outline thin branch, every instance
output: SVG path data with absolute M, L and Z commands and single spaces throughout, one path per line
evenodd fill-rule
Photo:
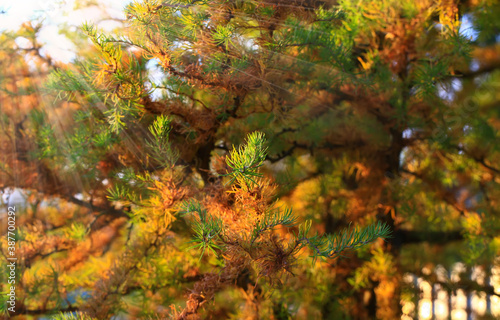
M 80 200 L 71 195 L 72 196 L 66 197 L 64 197 L 64 199 L 79 206 L 87 208 L 95 212 L 98 212 L 105 215 L 113 215 L 119 217 L 129 217 L 123 210 L 119 210 L 114 208 L 105 208 L 98 206 L 96 206 L 91 203 Z
M 477 157 L 472 154 L 467 150 L 464 148 L 457 145 L 452 145 L 452 147 L 459 151 L 463 152 L 465 154 L 475 161 L 477 162 L 486 168 L 496 173 L 496 174 L 500 174 L 500 169 L 497 168 L 490 165 L 486 163 L 484 157 Z
M 435 184 L 430 183 L 426 178 L 425 176 L 419 173 L 410 171 L 404 168 L 400 168 L 400 171 L 413 176 L 420 179 L 420 180 L 424 182 L 433 188 L 435 192 L 434 193 L 442 200 L 451 206 L 456 210 L 462 215 L 466 212 L 467 212 L 467 209 L 460 206 L 454 201 L 443 195 L 444 196 L 439 196 L 439 195 L 436 189 Z
M 475 78 L 474 77 L 482 75 L 486 73 L 489 73 L 494 71 L 500 69 L 500 63 L 495 63 L 497 64 L 492 64 L 479 68 L 478 69 L 473 71 L 471 70 L 461 72 L 457 72 L 453 75 L 449 76 L 452 78 L 465 79 Z

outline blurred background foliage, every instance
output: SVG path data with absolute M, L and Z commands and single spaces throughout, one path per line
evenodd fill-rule
M 492 318 L 500 316 L 499 246 L 500 152 L 499 136 L 500 122 L 500 3 L 495 0 L 452 1 L 322 0 L 259 1 L 185 0 L 140 0 L 125 4 L 123 19 L 114 18 L 115 29 L 104 31 L 90 22 L 76 28 L 61 24 L 60 32 L 74 44 L 76 57 L 67 63 L 49 55 L 39 37 L 45 21 L 28 21 L 15 31 L 4 30 L 0 35 L 0 186 L 3 192 L 2 233 L 6 233 L 6 208 L 14 203 L 17 208 L 18 269 L 15 319 L 161 319 L 327 319 Z M 306 239 L 320 240 L 313 233 L 339 235 L 350 226 L 360 229 L 380 221 L 392 229 L 391 239 L 359 242 L 367 245 L 333 259 L 309 259 L 322 255 Z M 99 1 L 75 1 L 75 9 L 98 7 Z M 248 134 L 257 131 L 264 133 L 262 141 Z M 326 254 L 338 240 L 332 239 L 322 253 Z M 9 316 L 2 294 L 1 312 Z M 7 263 L 1 263 L 0 272 L 7 275 Z M 1 240 L 4 257 L 7 244 L 5 235 Z

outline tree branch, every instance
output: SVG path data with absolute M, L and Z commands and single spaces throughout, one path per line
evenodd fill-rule
M 116 208 L 105 208 L 93 205 L 93 204 L 78 199 L 71 195 L 71 196 L 66 197 L 62 197 L 66 200 L 79 206 L 87 208 L 95 212 L 102 213 L 100 214 L 112 215 L 118 217 L 129 217 L 127 213 L 122 210 L 114 209 Z

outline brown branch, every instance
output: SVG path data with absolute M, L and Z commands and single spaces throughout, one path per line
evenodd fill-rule
M 455 241 L 463 240 L 463 236 L 461 231 L 439 231 L 417 230 L 398 229 L 394 231 L 394 238 L 398 239 L 401 244 L 411 244 L 425 242 L 436 244 L 443 244 Z
M 472 154 L 467 150 L 464 148 L 457 145 L 452 145 L 453 148 L 464 153 L 464 154 L 468 156 L 472 159 L 486 168 L 496 173 L 496 174 L 500 174 L 500 169 L 494 167 L 486 163 L 484 157 L 477 157 Z
M 467 212 L 467 209 L 460 206 L 453 200 L 448 197 L 444 191 L 436 187 L 435 183 L 431 183 L 425 176 L 419 173 L 410 171 L 404 168 L 400 168 L 400 171 L 404 173 L 409 174 L 419 179 L 428 185 L 432 188 L 436 196 L 437 196 L 443 201 L 450 205 L 462 215 L 466 212 Z
M 124 211 L 109 207 L 110 208 L 105 208 L 91 204 L 91 203 L 80 200 L 71 195 L 71 196 L 64 197 L 62 198 L 66 200 L 79 206 L 87 208 L 95 212 L 98 212 L 105 215 L 112 215 L 118 217 L 130 217 Z
M 274 157 L 268 156 L 265 158 L 272 163 L 279 161 L 288 156 L 292 155 L 295 149 L 304 149 L 309 151 L 312 153 L 314 149 L 338 150 L 339 149 L 353 149 L 365 146 L 365 142 L 361 140 L 360 141 L 352 142 L 344 144 L 334 143 L 329 143 L 327 142 L 317 146 L 312 145 L 308 145 L 296 142 L 296 141 L 292 142 L 292 146 L 288 149 L 282 152 Z
M 174 94 L 184 96 L 188 98 L 194 102 L 196 102 L 203 106 L 207 111 L 211 111 L 201 100 L 197 99 L 192 95 L 178 91 L 175 91 L 167 87 L 163 86 L 155 86 L 155 88 L 165 89 L 166 90 Z
M 492 64 L 484 66 L 473 71 L 471 70 L 461 72 L 461 71 L 456 72 L 455 74 L 451 76 L 451 78 L 468 79 L 474 78 L 474 77 L 482 75 L 486 73 L 489 73 L 494 71 L 500 69 L 500 62 L 498 63 Z

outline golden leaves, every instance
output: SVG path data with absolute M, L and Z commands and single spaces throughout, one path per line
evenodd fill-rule
M 150 222 L 159 230 L 165 231 L 170 228 L 171 223 L 176 219 L 174 214 L 177 210 L 176 205 L 185 199 L 190 193 L 190 191 L 187 187 L 179 186 L 171 179 L 164 182 L 159 180 L 153 180 L 153 187 L 148 188 L 156 193 L 146 200 L 145 200 L 141 207 L 134 211 L 136 215 L 144 215 L 151 218 Z M 159 218 L 161 218 L 161 224 Z

